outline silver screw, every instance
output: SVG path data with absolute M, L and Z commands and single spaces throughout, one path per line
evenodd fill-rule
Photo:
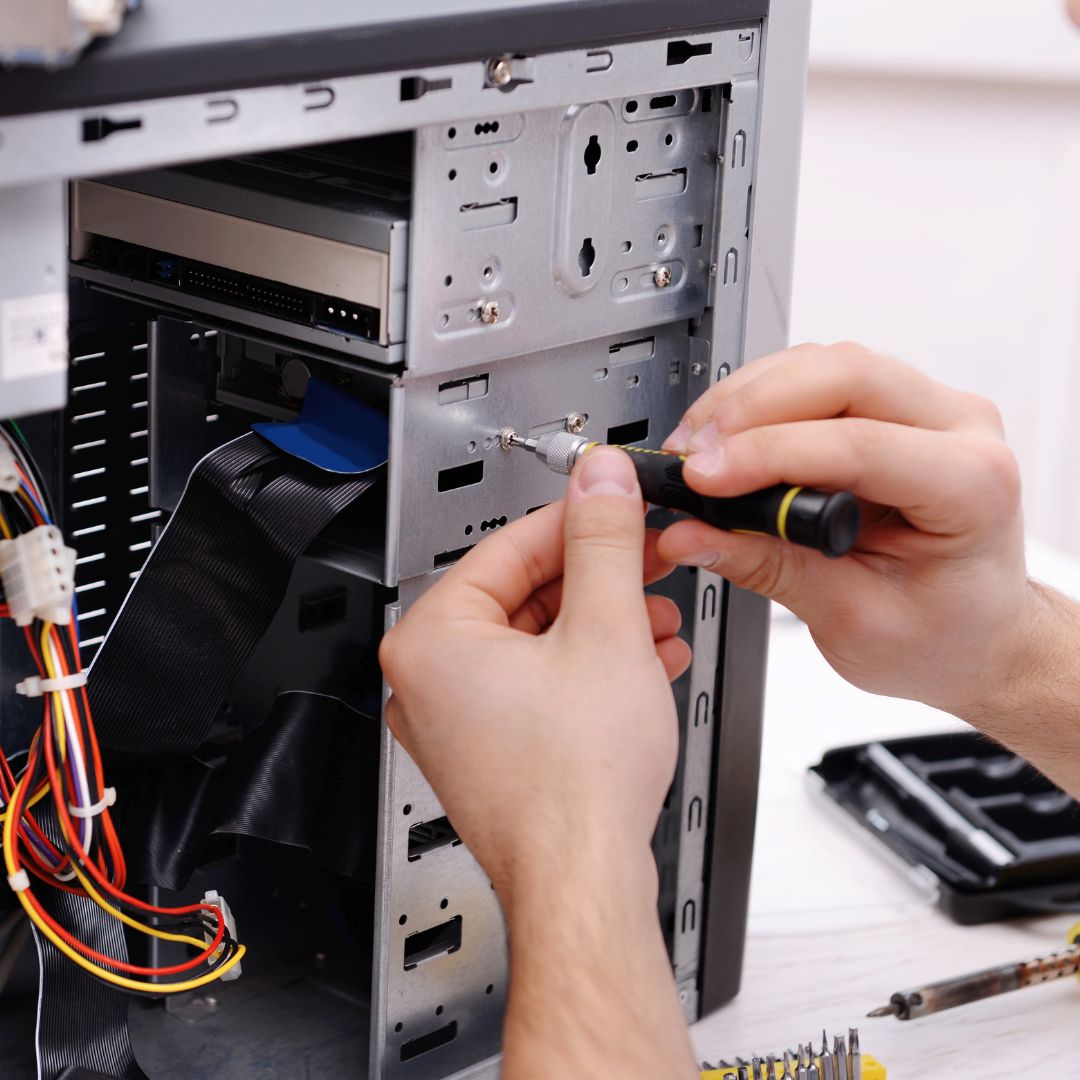
M 566 431 L 572 434 L 579 434 L 584 428 L 588 419 L 584 414 L 577 412 L 572 412 L 566 416 L 565 427 Z
M 693 377 L 699 377 L 705 373 L 705 365 L 699 362 L 692 363 L 690 371 Z
M 495 300 L 487 300 L 483 304 L 480 310 L 480 318 L 483 323 L 490 326 L 499 320 L 501 313 L 500 304 Z
M 717 379 L 718 381 L 725 378 L 731 374 L 731 367 L 725 362 L 720 365 L 718 370 Z
M 504 87 L 512 81 L 513 75 L 511 64 L 506 58 L 491 58 L 487 64 L 487 79 L 495 87 Z
M 671 284 L 673 276 L 670 266 L 664 265 L 657 268 L 654 274 L 654 283 L 659 288 L 665 288 Z
M 709 275 L 712 277 L 716 277 L 718 274 L 718 266 L 715 262 L 709 265 Z

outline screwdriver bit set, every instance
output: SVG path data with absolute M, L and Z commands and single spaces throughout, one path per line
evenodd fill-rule
M 820 1051 L 815 1049 L 812 1040 L 793 1049 L 787 1049 L 764 1056 L 756 1055 L 747 1060 L 737 1056 L 733 1061 L 723 1060 L 714 1064 L 703 1062 L 701 1080 L 886 1080 L 886 1069 L 870 1055 L 863 1055 L 860 1049 L 858 1030 L 850 1027 L 847 1037 L 835 1035 L 830 1039 L 826 1031 L 822 1030 Z

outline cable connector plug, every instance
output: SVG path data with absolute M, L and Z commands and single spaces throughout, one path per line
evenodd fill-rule
M 19 490 L 22 480 L 19 474 L 14 455 L 4 439 L 0 438 L 0 491 L 9 492 L 15 492 Z
M 201 902 L 218 908 L 221 913 L 227 931 L 234 941 L 238 941 L 235 920 L 227 902 L 216 890 L 207 890 Z M 220 981 L 224 982 L 235 980 L 241 976 L 241 964 L 237 963 L 231 969 L 220 976 Z M 223 951 L 223 947 L 215 951 L 211 958 L 216 961 Z M 213 934 L 205 933 L 205 939 L 208 945 L 213 939 Z
M 69 624 L 72 619 L 76 550 L 64 545 L 61 531 L 55 525 L 41 525 L 10 540 L 0 540 L 0 577 L 9 611 L 17 626 L 28 626 L 36 618 L 48 623 Z

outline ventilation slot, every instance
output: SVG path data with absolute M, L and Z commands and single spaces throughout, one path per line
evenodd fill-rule
M 628 445 L 644 441 L 648 438 L 649 430 L 649 420 L 646 418 L 641 420 L 615 426 L 608 429 L 606 443 L 620 445 Z
M 63 485 L 56 494 L 63 499 L 62 526 L 69 543 L 77 548 L 76 591 L 83 597 L 78 625 L 83 664 L 89 664 L 152 546 L 153 530 L 161 515 L 148 504 L 148 443 L 145 412 L 147 359 L 145 324 L 115 326 L 85 334 L 73 339 L 69 406 L 64 415 Z
M 452 1042 L 457 1037 L 457 1022 L 452 1020 L 449 1024 L 404 1043 L 401 1047 L 400 1056 L 402 1062 L 408 1061 Z

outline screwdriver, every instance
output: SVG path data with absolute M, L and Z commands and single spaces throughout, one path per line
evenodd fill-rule
M 1080 974 L 1080 938 L 1076 943 L 1060 951 L 1022 962 L 1006 964 L 931 984 L 917 989 L 897 992 L 892 995 L 888 1004 L 872 1010 L 867 1016 L 874 1017 L 893 1015 L 900 1020 L 914 1019 L 986 998 L 1058 979 L 1071 974 Z
M 626 445 L 617 447 L 629 454 L 635 466 L 644 499 L 656 506 L 692 515 L 707 524 L 730 531 L 765 534 L 820 551 L 828 557 L 836 559 L 850 552 L 860 528 L 860 511 L 857 499 L 849 492 L 830 493 L 811 488 L 780 484 L 734 498 L 705 497 L 691 489 L 683 479 L 684 456 Z M 502 449 L 523 448 L 533 453 L 553 472 L 568 475 L 586 451 L 601 444 L 585 437 L 561 431 L 527 439 L 508 427 L 499 432 Z

